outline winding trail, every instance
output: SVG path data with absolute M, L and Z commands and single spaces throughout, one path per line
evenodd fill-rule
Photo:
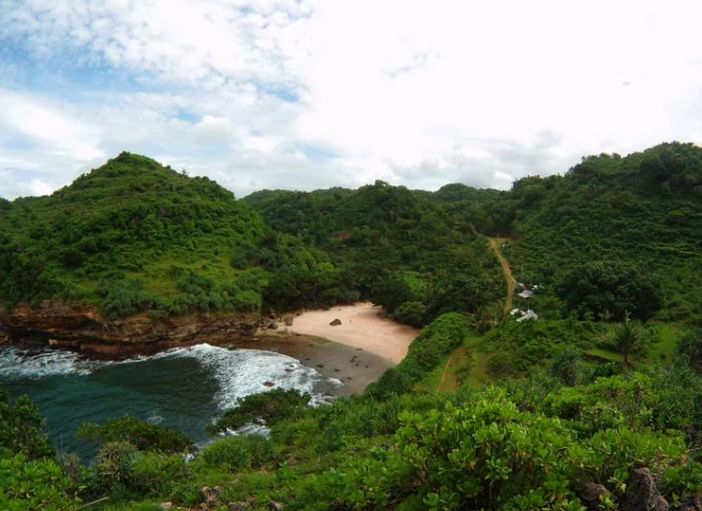
M 489 243 L 490 247 L 499 261 L 501 265 L 507 284 L 507 292 L 503 309 L 503 315 L 506 316 L 512 308 L 513 297 L 516 285 L 516 281 L 512 275 L 510 265 L 502 253 L 500 244 L 507 240 L 503 238 L 489 238 Z
M 459 382 L 456 381 L 455 374 L 451 374 L 449 379 L 449 370 L 453 367 L 451 366 L 459 361 L 459 360 L 464 359 L 468 356 L 465 346 L 461 346 L 454 350 L 445 363 L 439 383 L 437 387 L 437 392 L 447 392 L 455 390 L 459 387 Z
M 512 275 L 511 268 L 509 263 L 502 253 L 501 246 L 508 239 L 504 238 L 488 238 L 490 247 L 493 252 L 499 261 L 507 284 L 507 291 L 503 308 L 503 316 L 507 316 L 512 308 L 513 297 L 516 286 L 516 281 Z M 437 392 L 446 392 L 454 390 L 458 388 L 460 384 L 456 379 L 456 375 L 453 366 L 470 357 L 466 346 L 461 346 L 453 351 L 444 365 L 440 379 L 437 388 Z

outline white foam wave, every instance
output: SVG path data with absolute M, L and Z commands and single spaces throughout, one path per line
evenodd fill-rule
M 343 385 L 341 381 L 331 378 L 326 378 L 314 369 L 304 366 L 297 359 L 278 353 L 249 349 L 230 349 L 203 344 L 188 347 L 171 349 L 152 356 L 140 356 L 120 361 L 93 361 L 82 358 L 79 353 L 57 350 L 33 352 L 10 346 L 0 348 L 0 378 L 27 378 L 36 379 L 54 375 L 87 374 L 102 366 L 113 364 L 138 364 L 149 360 L 187 357 L 194 358 L 212 371 L 219 384 L 220 389 L 215 398 L 220 409 L 235 407 L 238 400 L 248 395 L 278 388 L 293 389 L 309 393 L 312 397 L 310 404 L 315 405 L 328 402 L 330 397 L 323 390 Z
M 311 404 L 318 404 L 325 401 L 324 393 L 317 391 L 318 387 L 326 385 L 338 386 L 342 383 L 337 380 L 327 379 L 314 369 L 304 366 L 296 359 L 279 353 L 250 349 L 238 349 L 232 350 L 207 344 L 200 344 L 186 348 L 178 348 L 165 352 L 161 356 L 187 356 L 196 358 L 200 363 L 212 369 L 214 374 L 220 385 L 220 390 L 216 396 L 219 408 L 224 409 L 234 407 L 239 399 L 251 394 L 268 391 L 275 388 L 296 390 L 309 393 L 312 397 Z
M 74 374 L 89 374 L 95 367 L 97 363 L 81 359 L 77 353 L 57 350 L 34 352 L 25 350 L 12 346 L 0 347 L 0 377 L 11 378 L 25 378 L 38 379 L 48 376 Z

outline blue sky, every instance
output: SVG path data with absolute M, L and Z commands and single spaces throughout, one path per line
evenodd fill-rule
M 241 196 L 261 188 L 311 189 L 334 186 L 355 187 L 378 179 L 415 188 L 434 189 L 453 181 L 481 187 L 508 188 L 514 179 L 527 175 L 563 172 L 587 154 L 607 152 L 629 153 L 671 139 L 702 144 L 702 58 L 698 25 L 702 10 L 696 1 L 578 2 L 502 0 L 496 2 L 323 0 L 0 0 L 0 197 L 47 194 L 124 150 L 141 153 L 194 175 L 207 175 Z

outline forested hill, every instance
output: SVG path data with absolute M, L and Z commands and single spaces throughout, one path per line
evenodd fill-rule
M 473 311 L 500 298 L 502 281 L 499 269 L 482 236 L 477 235 L 468 223 L 450 220 L 434 203 L 406 189 L 381 183 L 354 191 L 337 189 L 309 194 L 283 193 L 259 194 L 259 200 L 237 201 L 231 193 L 207 178 L 186 176 L 145 157 L 125 152 L 48 197 L 22 198 L 0 204 L 0 302 L 11 308 L 18 303 L 55 299 L 92 304 L 112 319 L 148 310 L 157 315 L 177 315 L 201 311 L 227 311 L 260 312 L 266 309 L 286 310 L 351 301 L 373 295 L 391 311 L 407 302 L 402 319 L 420 326 L 445 310 Z M 262 207 L 267 223 L 246 202 Z
M 255 311 L 320 306 L 370 297 L 402 321 L 420 326 L 446 311 L 461 311 L 492 320 L 498 319 L 505 281 L 484 236 L 501 236 L 508 240 L 505 253 L 517 278 L 527 285 L 539 284 L 535 298 L 515 305 L 534 308 L 544 317 L 576 316 L 619 320 L 627 313 L 638 319 L 700 321 L 702 297 L 702 198 L 702 148 L 672 142 L 624 157 L 615 154 L 587 157 L 562 176 L 528 177 L 516 181 L 510 191 L 482 190 L 451 183 L 434 192 L 411 190 L 379 181 L 355 190 L 340 188 L 310 192 L 259 191 L 241 200 L 209 179 L 183 175 L 142 156 L 124 153 L 48 197 L 0 200 L 0 301 L 9 306 L 51 298 L 89 303 L 114 318 L 148 310 L 168 315 L 215 310 Z
M 508 194 L 485 208 L 483 217 L 472 217 L 477 227 L 487 232 L 507 232 L 514 239 L 507 253 L 518 278 L 529 284 L 542 284 L 534 300 L 542 313 L 556 316 L 573 311 L 582 317 L 621 320 L 626 311 L 643 320 L 655 314 L 658 319 L 700 322 L 702 298 L 702 205 L 702 149 L 691 144 L 672 143 L 659 146 L 623 157 L 615 154 L 586 157 L 563 176 L 531 177 L 517 180 Z M 500 210 L 503 219 L 512 219 L 509 224 L 496 225 L 491 214 Z
M 0 218 L 0 300 L 10 306 L 20 302 L 35 303 L 48 297 L 97 305 L 108 316 L 117 317 L 148 310 L 166 314 L 180 314 L 194 311 L 223 310 L 255 311 L 260 309 L 269 283 L 278 269 L 302 261 L 310 273 L 321 273 L 328 265 L 324 254 L 306 249 L 291 237 L 277 234 L 267 227 L 260 216 L 230 192 L 205 177 L 188 177 L 143 156 L 123 153 L 48 197 L 24 198 L 2 203 Z
M 377 181 L 356 190 L 336 188 L 311 192 L 263 191 L 255 193 L 243 199 L 259 211 L 269 225 L 284 232 L 301 236 L 304 241 L 327 252 L 343 274 L 344 283 L 363 297 L 369 296 L 399 319 L 410 324 L 421 326 L 443 312 L 458 311 L 482 314 L 496 319 L 505 284 L 498 262 L 490 251 L 485 237 L 475 231 L 469 218 L 448 215 L 429 192 L 419 192 Z

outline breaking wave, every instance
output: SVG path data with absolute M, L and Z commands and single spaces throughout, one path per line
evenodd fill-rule
M 276 388 L 293 389 L 312 395 L 311 404 L 315 405 L 327 401 L 329 391 L 343 384 L 338 380 L 325 377 L 314 369 L 304 366 L 296 359 L 279 353 L 250 349 L 230 349 L 203 344 L 188 347 L 171 349 L 152 356 L 141 356 L 119 361 L 96 361 L 87 359 L 75 352 L 56 350 L 33 351 L 11 346 L 0 347 L 0 378 L 9 380 L 26 379 L 34 380 L 57 375 L 88 375 L 100 368 L 111 365 L 140 364 L 149 360 L 189 358 L 197 360 L 203 367 L 207 368 L 218 382 L 219 390 L 215 395 L 216 405 L 221 410 L 234 407 L 239 399 L 251 394 L 262 392 Z

